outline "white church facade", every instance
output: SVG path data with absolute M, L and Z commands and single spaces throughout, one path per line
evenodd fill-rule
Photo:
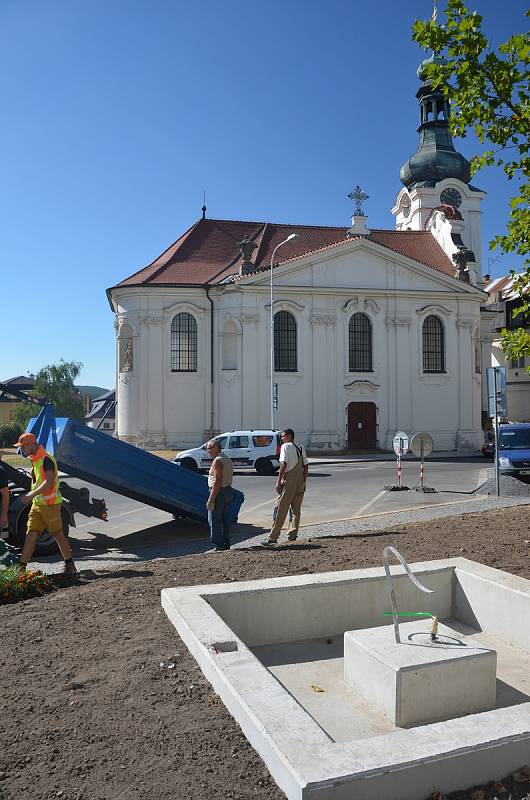
M 401 171 L 402 187 L 393 210 L 396 222 L 394 230 L 371 230 L 361 208 L 362 192 L 351 196 L 358 203 L 350 227 L 322 227 L 206 219 L 206 214 L 152 263 L 107 291 L 116 325 L 117 436 L 147 447 L 193 447 L 218 431 L 270 428 L 270 304 L 271 258 L 276 247 L 293 232 L 299 237 L 278 249 L 274 269 L 274 382 L 279 384 L 275 428 L 293 427 L 298 439 L 313 451 L 369 447 L 389 448 L 396 430 L 430 432 L 438 450 L 477 448 L 481 440 L 481 355 L 480 312 L 486 298 L 482 288 L 480 205 L 485 194 L 470 185 L 469 163 L 455 151 L 449 131 L 447 101 L 430 84 L 419 67 L 420 145 Z

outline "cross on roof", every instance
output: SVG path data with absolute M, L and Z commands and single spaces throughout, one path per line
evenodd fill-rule
M 348 194 L 348 198 L 354 201 L 356 207 L 354 212 L 354 216 L 364 216 L 364 213 L 362 207 L 363 202 L 370 198 L 358 184 L 352 192 Z
M 433 13 L 431 18 L 434 23 L 436 24 L 437 22 L 437 0 L 434 0 L 434 8 Z

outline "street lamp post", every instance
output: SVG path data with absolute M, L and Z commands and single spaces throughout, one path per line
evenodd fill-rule
M 299 234 L 295 233 L 291 233 L 286 239 L 278 244 L 274 249 L 271 258 L 270 298 L 270 400 L 271 422 L 271 430 L 274 430 L 274 307 L 274 283 L 273 278 L 274 260 L 277 250 L 288 242 L 299 238 Z

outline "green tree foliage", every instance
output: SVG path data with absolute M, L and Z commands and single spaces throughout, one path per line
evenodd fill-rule
M 0 424 L 0 447 L 11 448 L 13 444 L 17 441 L 20 435 L 23 431 L 22 427 L 14 422 L 4 423 Z
M 485 167 L 500 166 L 513 186 L 507 228 L 490 242 L 490 249 L 499 248 L 506 253 L 515 253 L 526 257 L 524 271 L 516 280 L 514 286 L 521 298 L 520 313 L 528 313 L 530 309 L 530 164 L 529 142 L 530 122 L 530 92 L 529 88 L 530 42 L 528 31 L 513 35 L 503 43 L 494 48 L 482 32 L 482 17 L 467 8 L 463 0 L 447 0 L 446 25 L 439 25 L 436 20 L 414 22 L 413 37 L 421 46 L 447 56 L 447 65 L 430 65 L 428 73 L 435 86 L 441 86 L 452 104 L 451 128 L 454 135 L 465 137 L 471 129 L 486 149 L 471 160 L 472 174 Z M 507 357 L 514 358 L 530 355 L 530 334 L 528 330 L 519 329 L 513 332 L 503 331 L 502 346 Z
M 84 406 L 79 393 L 75 388 L 74 383 L 80 373 L 82 366 L 80 362 L 67 362 L 61 359 L 59 363 L 45 366 L 35 375 L 33 395 L 54 402 L 57 416 L 63 416 L 82 420 L 84 416 Z M 38 407 L 32 404 L 22 402 L 17 408 L 15 414 L 15 422 L 25 429 L 29 418 L 38 414 Z
M 20 402 L 17 406 L 14 412 L 14 423 L 24 431 L 26 429 L 29 419 L 38 415 L 39 411 L 38 406 L 25 402 Z M 32 393 L 36 395 L 36 392 Z

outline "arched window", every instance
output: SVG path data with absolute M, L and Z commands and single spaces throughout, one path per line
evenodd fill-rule
M 274 367 L 275 371 L 293 372 L 297 371 L 297 332 L 296 321 L 293 315 L 287 311 L 280 311 L 274 314 Z
M 349 372 L 356 372 L 358 371 L 369 372 L 373 371 L 372 360 L 372 326 L 369 318 L 366 314 L 358 312 L 352 315 L 349 322 Z
M 423 371 L 426 373 L 441 373 L 445 372 L 445 360 L 444 329 L 442 321 L 436 316 L 428 315 L 423 322 L 422 333 L 423 361 Z
M 238 333 L 235 323 L 231 321 L 226 321 L 223 328 L 222 343 L 222 370 L 237 370 L 237 365 Z
M 173 319 L 171 326 L 171 371 L 176 372 L 193 372 L 197 371 L 197 322 L 191 314 L 182 312 L 176 315 Z

